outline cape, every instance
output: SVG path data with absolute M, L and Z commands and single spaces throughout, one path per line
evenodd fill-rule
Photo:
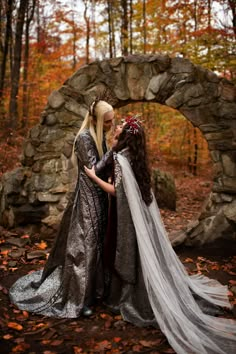
M 200 354 L 232 354 L 236 352 L 236 321 L 229 319 L 217 317 L 210 313 L 219 307 L 231 307 L 228 297 L 228 288 L 217 281 L 201 274 L 189 275 L 173 249 L 167 235 L 154 195 L 152 202 L 148 207 L 144 202 L 129 161 L 129 156 L 127 152 L 114 155 L 115 171 L 115 183 L 117 203 L 117 230 L 116 251 L 113 274 L 111 280 L 111 289 L 108 305 L 115 309 L 119 309 L 124 319 L 140 326 L 152 324 L 158 325 L 175 351 L 179 354 L 187 354 L 191 353 Z

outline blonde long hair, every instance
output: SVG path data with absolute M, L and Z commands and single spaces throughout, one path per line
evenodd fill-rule
M 72 159 L 73 164 L 76 164 L 77 160 L 75 156 L 75 143 L 78 137 L 85 129 L 89 130 L 92 137 L 93 138 L 98 151 L 99 157 L 101 158 L 104 154 L 102 145 L 104 136 L 103 130 L 104 118 L 105 113 L 113 111 L 113 107 L 105 101 L 101 100 L 96 103 L 96 104 L 86 115 L 84 120 L 74 140 L 72 155 L 71 159 Z M 93 111 L 93 114 L 90 112 Z M 95 129 L 96 126 L 96 131 Z

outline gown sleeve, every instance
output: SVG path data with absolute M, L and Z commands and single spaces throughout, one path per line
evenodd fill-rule
M 98 176 L 106 180 L 110 177 L 112 169 L 113 163 L 113 152 L 114 151 L 110 150 L 105 153 L 100 160 L 98 153 L 97 148 L 93 139 L 89 133 L 85 131 L 85 132 L 80 134 L 77 139 L 75 143 L 75 153 L 78 159 L 80 167 L 86 166 L 90 169 L 93 165 L 95 167 L 95 171 Z
M 101 159 L 101 160 L 96 163 L 95 168 L 96 175 L 100 177 L 104 174 L 107 178 L 111 176 L 112 171 L 113 167 L 113 150 L 108 150 L 110 151 L 107 151 Z
M 84 165 L 90 168 L 96 164 L 98 162 L 99 158 L 98 152 L 94 141 L 90 134 L 86 132 L 82 132 L 78 137 L 75 143 L 75 155 L 77 156 L 78 160 L 80 166 L 84 166 Z

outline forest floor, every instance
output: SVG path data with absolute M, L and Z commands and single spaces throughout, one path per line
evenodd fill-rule
M 23 229 L 7 230 L 1 228 L 0 233 L 1 262 L 0 271 L 0 353 L 4 354 L 9 353 L 48 354 L 59 353 L 63 354 L 92 353 L 175 353 L 159 329 L 151 328 L 138 328 L 131 324 L 124 322 L 120 316 L 111 315 L 104 307 L 98 306 L 94 309 L 94 315 L 89 318 L 67 319 L 56 319 L 30 314 L 25 311 L 20 311 L 11 304 L 8 297 L 8 289 L 17 278 L 29 272 L 43 267 L 45 262 L 45 255 L 49 252 L 51 244 L 49 240 L 45 240 L 43 235 L 27 235 Z M 181 260 L 190 274 L 201 272 L 210 277 L 217 279 L 222 283 L 228 285 L 230 289 L 230 300 L 234 306 L 233 311 L 223 310 L 223 316 L 236 319 L 236 261 L 235 242 L 226 240 L 219 240 L 213 244 L 195 248 L 180 246 L 175 249 Z M 187 223 L 196 219 L 204 200 L 211 188 L 211 176 L 196 177 L 186 174 L 180 174 L 176 179 L 178 199 L 176 211 L 161 210 L 165 225 L 168 231 L 179 230 L 184 227 Z M 16 238 L 21 241 L 19 245 L 14 242 Z

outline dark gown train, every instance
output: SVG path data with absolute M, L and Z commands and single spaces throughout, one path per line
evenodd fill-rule
M 107 209 L 108 203 L 107 194 L 104 192 L 88 178 L 83 169 L 84 164 L 90 167 L 99 163 L 99 155 L 95 144 L 90 134 L 89 130 L 84 130 L 78 137 L 75 144 L 75 151 L 78 161 L 78 178 L 75 190 L 63 215 L 58 233 L 44 269 L 29 274 L 20 278 L 14 283 L 9 292 L 11 300 L 18 308 L 39 314 L 56 317 L 74 318 L 79 316 L 84 305 L 89 306 L 94 303 L 96 297 L 103 297 L 104 287 L 104 277 L 102 260 L 103 244 L 107 221 Z M 104 174 L 100 177 L 106 178 Z M 106 150 L 104 141 L 104 151 Z

